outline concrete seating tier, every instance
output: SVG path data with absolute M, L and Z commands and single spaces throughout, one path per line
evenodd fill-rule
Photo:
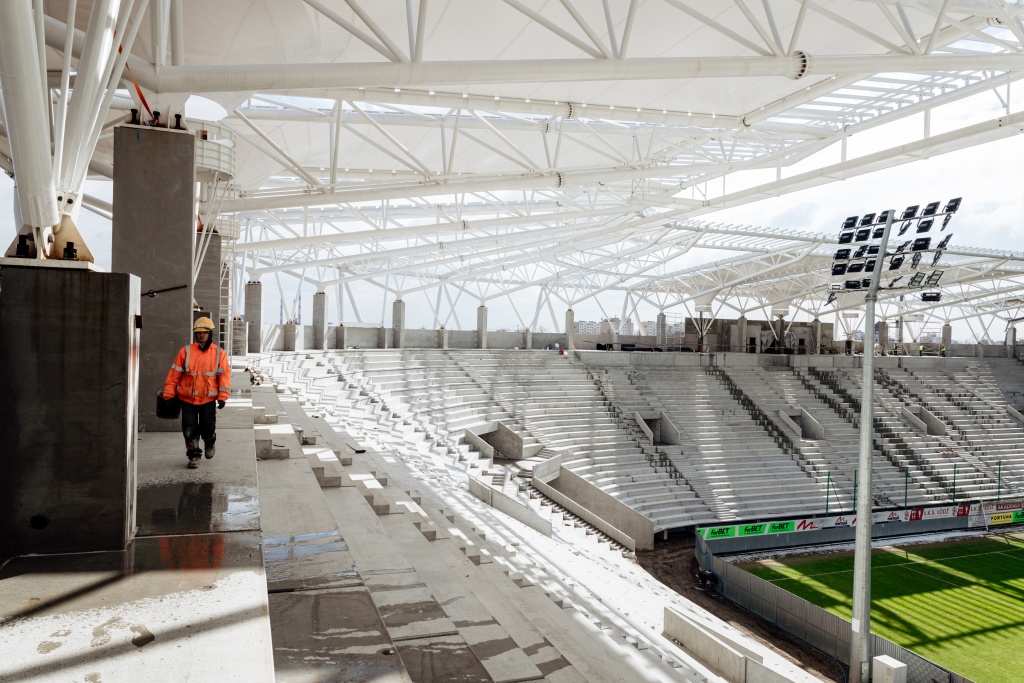
M 900 392 L 886 372 L 879 372 L 875 382 L 875 438 L 881 442 L 881 450 L 891 462 L 909 471 L 912 478 L 928 487 L 930 494 L 940 500 L 986 495 L 990 489 L 995 496 L 995 483 L 976 459 L 969 458 L 948 438 L 928 435 L 913 428 L 902 414 L 902 408 L 909 405 L 900 398 Z M 861 379 L 858 373 L 841 369 L 827 375 L 840 379 L 849 392 L 846 396 L 859 396 L 861 392 Z
M 907 394 L 943 421 L 947 428 L 947 434 L 962 452 L 992 479 L 996 478 L 996 486 L 1000 495 L 1006 495 L 1008 491 L 1020 490 L 1024 482 L 1024 427 L 1007 412 L 1007 404 L 989 366 L 975 361 L 969 363 L 966 371 L 948 373 L 934 369 L 893 372 L 889 375 Z M 1003 366 L 1002 371 L 1013 371 L 1013 366 Z
M 681 443 L 678 447 L 660 446 L 718 519 L 733 519 L 769 514 L 796 512 L 806 513 L 825 508 L 826 483 L 802 468 L 790 454 L 785 453 L 768 433 L 719 381 L 698 368 L 659 369 L 657 373 L 646 373 L 639 386 L 649 404 L 664 412 L 681 432 Z M 616 391 L 625 395 L 615 378 Z

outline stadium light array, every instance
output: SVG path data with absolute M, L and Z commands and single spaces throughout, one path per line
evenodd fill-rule
M 835 280 L 827 286 L 828 297 L 826 305 L 835 304 L 840 293 L 864 294 L 865 314 L 863 371 L 858 476 L 862 484 L 857 491 L 854 584 L 851 631 L 851 668 L 861 672 L 868 672 L 870 649 L 870 592 L 872 491 L 871 486 L 873 411 L 873 340 L 875 320 L 875 307 L 882 269 L 877 264 L 888 257 L 888 271 L 899 271 L 910 253 L 910 270 L 917 270 L 926 252 L 934 252 L 930 263 L 934 268 L 953 233 L 946 236 L 933 249 L 930 237 L 916 237 L 901 243 L 892 253 L 887 248 L 895 216 L 894 210 L 880 212 L 848 217 L 841 224 L 837 240 L 838 245 L 861 243 L 854 251 L 851 246 L 835 250 L 831 271 L 833 278 L 848 278 L 850 274 L 871 273 L 870 278 Z M 902 236 L 914 226 L 916 235 L 929 234 L 939 216 L 943 216 L 942 231 L 946 228 L 961 202 L 960 197 L 949 200 L 940 213 L 940 202 L 929 202 L 919 214 L 920 205 L 909 205 L 899 217 L 898 235 Z M 937 286 L 944 271 L 936 270 L 926 277 L 925 272 L 915 272 L 905 287 Z M 921 293 L 921 300 L 931 302 L 941 300 L 941 292 Z M 903 278 L 902 274 L 890 279 L 886 289 L 893 290 Z

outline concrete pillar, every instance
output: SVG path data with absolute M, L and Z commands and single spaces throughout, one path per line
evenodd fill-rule
M 249 354 L 261 352 L 262 322 L 262 284 L 258 282 L 248 282 L 245 287 L 245 319 L 247 323 L 247 349 Z
M 887 353 L 889 343 L 888 336 L 888 326 L 886 320 L 880 320 L 878 323 L 878 342 L 882 355 L 886 355 Z
M 656 319 L 656 341 L 658 345 L 665 345 L 667 342 L 667 320 L 666 316 L 663 312 L 659 312 Z
M 566 349 L 571 351 L 574 347 L 575 339 L 575 331 L 574 312 L 571 308 L 566 310 L 565 319 Z
M 785 338 L 784 334 L 785 326 L 784 316 L 779 315 L 777 320 L 775 332 L 776 340 L 776 345 L 781 348 L 785 346 Z
M 343 349 L 347 348 L 347 329 L 343 323 L 339 323 L 335 330 L 335 348 L 339 349 Z
M 313 296 L 313 349 L 322 350 L 327 348 L 326 342 L 327 330 L 327 320 L 326 307 L 327 299 L 326 292 L 316 292 Z
M 378 329 L 378 349 L 384 349 L 388 348 L 387 339 L 387 329 L 382 326 Z
M 0 268 L 0 363 L 5 368 L 4 391 L 0 393 L 0 431 L 4 444 L 4 474 L 0 478 L 0 558 L 24 554 L 123 550 L 134 535 L 135 521 L 138 404 L 155 411 L 155 396 L 174 357 L 160 358 L 160 385 L 139 385 L 140 312 L 143 301 L 139 277 L 125 273 L 91 272 L 84 261 L 71 268 L 63 261 L 25 262 L 54 265 Z M 181 422 L 164 420 L 178 430 Z M 180 438 L 167 444 L 183 445 Z
M 396 299 L 393 304 L 393 342 L 394 348 L 398 349 L 403 348 L 403 332 L 405 328 L 405 303 L 400 299 Z
M 529 328 L 525 328 L 523 334 L 523 348 L 527 350 L 532 349 L 532 332 Z
M 142 292 L 182 286 L 182 288 L 142 299 L 141 310 L 145 323 L 139 346 L 140 429 L 144 431 L 179 431 L 180 424 L 156 418 L 154 392 L 162 386 L 170 365 L 179 349 L 191 341 L 192 303 L 193 299 L 192 262 L 195 243 L 195 140 L 193 135 L 155 128 L 148 129 L 121 127 L 114 128 L 114 167 L 111 272 L 133 274 L 140 277 Z
M 1006 337 L 1006 357 L 1012 358 L 1015 345 L 1016 345 L 1016 328 L 1011 324 L 1011 326 L 1007 328 Z
M 821 351 L 821 322 L 819 318 L 815 317 L 812 322 L 813 336 L 813 348 L 811 352 L 813 354 L 819 354 Z
M 448 330 L 443 326 L 437 330 L 437 348 L 442 349 L 448 349 Z
M 748 353 L 747 320 L 745 316 L 741 315 L 738 319 L 738 333 L 739 349 L 733 349 L 744 353 Z
M 477 329 L 478 349 L 487 349 L 487 307 L 482 305 L 477 308 Z
M 289 322 L 283 325 L 282 338 L 283 336 L 283 351 L 297 351 L 296 343 L 298 327 L 294 322 Z
M 242 319 L 237 317 L 231 321 L 232 329 L 232 336 L 231 355 L 245 355 L 247 351 L 248 322 Z
M 203 311 L 218 325 L 221 317 L 222 285 L 221 275 L 222 259 L 222 243 L 220 234 L 210 234 L 208 238 L 207 248 L 197 276 L 193 295 L 195 300 Z M 195 247 L 197 251 L 201 249 L 203 240 L 207 238 L 198 232 L 195 237 Z M 222 330 L 218 329 L 213 334 L 213 343 L 223 344 Z
M 947 356 L 950 355 L 951 349 L 951 326 L 949 323 L 945 323 L 941 329 L 941 333 L 942 345 L 946 347 Z

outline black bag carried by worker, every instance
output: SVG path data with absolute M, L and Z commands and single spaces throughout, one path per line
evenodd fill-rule
M 181 406 L 180 400 L 175 396 L 170 399 L 164 399 L 162 395 L 163 391 L 161 390 L 156 393 L 156 414 L 158 418 L 172 420 L 180 418 Z

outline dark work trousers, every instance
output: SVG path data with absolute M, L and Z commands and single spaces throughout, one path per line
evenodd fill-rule
M 182 432 L 188 449 L 198 449 L 200 435 L 206 448 L 213 446 L 216 440 L 216 413 L 217 405 L 215 400 L 204 404 L 196 405 L 181 401 Z M 189 457 L 199 457 L 195 453 Z

